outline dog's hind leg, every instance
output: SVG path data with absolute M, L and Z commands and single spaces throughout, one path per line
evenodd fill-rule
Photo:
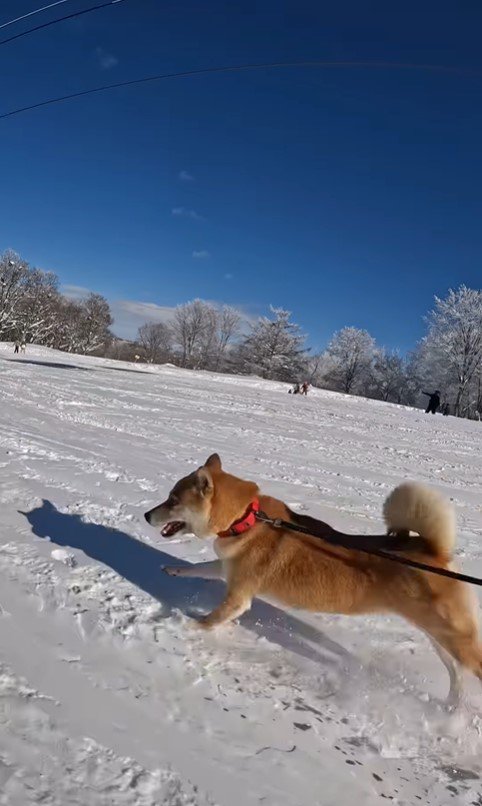
M 209 562 L 183 566 L 163 566 L 162 570 L 170 576 L 191 577 L 205 579 L 223 579 L 223 563 L 219 560 L 215 560 Z
M 482 681 L 482 648 L 479 642 L 476 615 L 472 610 L 470 601 L 461 596 L 457 598 L 458 591 L 453 589 L 449 592 L 452 598 L 439 596 L 438 600 L 427 601 L 423 603 L 406 601 L 402 607 L 397 608 L 399 614 L 404 616 L 427 634 L 430 638 L 440 658 L 448 671 L 450 680 L 449 703 L 456 702 L 460 697 L 462 680 L 456 663 L 470 670 Z
M 431 636 L 428 633 L 427 635 L 435 651 L 447 670 L 449 677 L 450 686 L 446 704 L 450 707 L 456 708 L 460 703 L 463 691 L 462 680 L 462 669 L 449 652 L 445 649 Z

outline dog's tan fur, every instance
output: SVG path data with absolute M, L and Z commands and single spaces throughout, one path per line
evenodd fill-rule
M 208 577 L 225 576 L 228 588 L 223 602 L 200 623 L 207 629 L 238 617 L 249 608 L 254 597 L 264 596 L 290 606 L 312 611 L 350 614 L 377 613 L 393 613 L 404 617 L 427 633 L 449 671 L 452 701 L 458 699 L 460 692 L 460 678 L 452 657 L 482 680 L 482 648 L 479 639 L 476 599 L 470 587 L 463 583 L 406 567 L 387 560 L 329 544 L 319 538 L 298 535 L 286 530 L 276 530 L 264 523 L 258 523 L 244 534 L 234 537 L 217 537 L 213 546 L 221 561 L 183 568 L 166 569 L 169 574 Z M 253 499 L 258 495 L 261 509 L 270 517 L 290 520 L 293 515 L 283 502 L 260 494 L 256 483 L 237 478 L 223 471 L 219 457 L 215 453 L 202 468 L 177 482 L 166 501 L 145 515 L 153 527 L 178 519 L 184 522 L 184 531 L 192 531 L 200 537 L 217 535 L 243 516 Z M 426 540 L 427 552 L 409 553 L 412 558 L 443 568 L 454 568 L 451 558 L 455 539 L 455 521 L 452 508 L 438 493 L 419 484 L 409 483 L 396 488 L 385 502 L 384 513 L 388 533 L 394 537 L 414 531 Z

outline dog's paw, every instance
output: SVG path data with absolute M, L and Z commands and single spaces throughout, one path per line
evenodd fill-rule
M 162 566 L 161 569 L 163 572 L 171 576 L 177 577 L 182 575 L 183 568 L 178 566 Z
M 208 631 L 213 629 L 213 625 L 208 621 L 207 617 L 201 617 L 199 618 L 193 618 L 189 621 L 188 625 L 191 630 L 198 631 L 202 630 L 203 631 Z

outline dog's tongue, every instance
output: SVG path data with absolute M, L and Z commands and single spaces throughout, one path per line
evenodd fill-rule
M 181 521 L 172 521 L 174 522 L 169 522 L 165 525 L 161 531 L 161 535 L 165 537 L 170 537 L 176 534 L 185 524 Z

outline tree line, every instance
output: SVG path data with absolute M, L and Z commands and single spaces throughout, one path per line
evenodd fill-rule
M 109 328 L 113 322 L 108 303 L 102 295 L 90 293 L 81 301 L 73 301 L 60 293 L 58 276 L 51 272 L 44 272 L 32 267 L 12 251 L 6 251 L 0 258 L 0 341 L 8 341 L 40 344 L 69 352 L 90 353 L 107 347 L 112 338 Z
M 353 327 L 345 327 L 333 335 L 325 350 L 312 355 L 300 326 L 291 321 L 291 313 L 281 308 L 272 308 L 270 317 L 261 317 L 244 333 L 239 313 L 230 307 L 219 308 L 200 299 L 177 307 L 171 324 L 146 324 L 139 329 L 137 344 L 145 360 L 156 362 L 171 362 L 188 368 L 257 375 L 263 378 L 291 383 L 306 381 L 313 385 L 337 391 L 405 405 L 420 405 L 422 391 L 441 391 L 442 401 L 453 415 L 480 419 L 482 415 L 482 291 L 462 287 L 450 291 L 443 300 L 435 296 L 434 307 L 426 317 L 427 333 L 408 356 L 380 346 L 366 330 Z
M 257 375 L 263 378 L 291 383 L 306 381 L 319 387 L 405 405 L 420 405 L 422 391 L 440 390 L 452 413 L 458 416 L 481 419 L 482 413 L 482 291 L 461 286 L 442 299 L 435 297 L 433 310 L 426 317 L 426 334 L 411 353 L 404 355 L 380 346 L 366 330 L 348 326 L 335 333 L 323 351 L 313 354 L 307 345 L 307 338 L 300 326 L 292 321 L 290 312 L 280 308 L 271 308 L 270 315 L 248 324 L 236 309 L 197 299 L 176 307 L 170 323 L 147 323 L 140 327 L 135 341 L 118 340 L 111 332 L 112 319 L 108 303 L 100 294 L 90 294 L 80 301 L 73 301 L 60 294 L 57 276 L 31 267 L 11 251 L 0 256 L 0 340 L 34 342 L 70 352 L 91 353 L 124 360 L 175 364 L 184 368 Z

